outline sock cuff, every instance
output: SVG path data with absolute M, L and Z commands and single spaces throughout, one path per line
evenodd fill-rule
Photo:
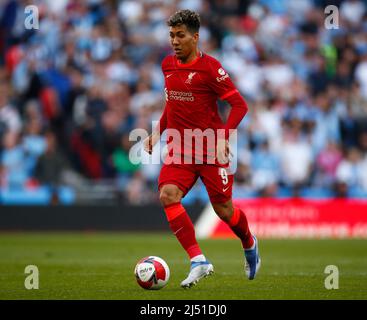
M 229 222 L 229 225 L 232 227 L 237 225 L 239 221 L 241 213 L 240 209 L 238 208 L 234 208 L 234 211 L 232 216 Z
M 187 248 L 187 252 L 190 258 L 191 259 L 199 255 L 202 255 L 202 252 L 198 244 L 194 244 L 196 245 L 192 245 L 191 247 Z
M 185 209 L 180 202 L 172 204 L 171 204 L 165 207 L 164 208 L 167 218 L 168 221 L 170 221 L 174 219 L 185 212 Z

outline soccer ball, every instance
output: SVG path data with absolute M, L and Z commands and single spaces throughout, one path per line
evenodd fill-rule
M 136 264 L 134 272 L 138 283 L 142 288 L 149 290 L 157 290 L 162 288 L 167 285 L 170 275 L 170 271 L 168 266 L 166 262 L 162 258 L 155 256 L 149 256 L 142 259 Z

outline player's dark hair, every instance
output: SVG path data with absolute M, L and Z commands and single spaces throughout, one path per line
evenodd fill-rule
M 199 32 L 200 24 L 200 16 L 196 12 L 189 10 L 180 10 L 175 13 L 168 19 L 167 24 L 170 27 L 175 27 L 181 25 L 185 25 L 190 32 L 193 33 Z

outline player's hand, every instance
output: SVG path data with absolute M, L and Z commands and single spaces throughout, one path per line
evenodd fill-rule
M 158 133 L 153 133 L 147 137 L 143 142 L 143 146 L 145 151 L 150 154 L 152 154 L 154 145 L 157 143 L 160 137 Z
M 230 150 L 229 149 L 229 144 L 227 140 L 225 139 L 218 139 L 217 144 L 216 156 L 219 163 L 222 164 L 227 164 L 229 161 Z

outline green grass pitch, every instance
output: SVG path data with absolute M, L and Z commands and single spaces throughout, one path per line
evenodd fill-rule
M 218 299 L 222 300 L 239 299 L 367 299 L 367 240 L 260 240 L 260 251 L 263 263 L 257 278 L 252 281 L 247 280 L 243 271 L 243 256 L 239 241 L 235 239 L 219 240 L 203 240 L 199 241 L 204 252 L 214 265 L 215 271 L 214 275 L 201 281 L 197 286 L 187 290 L 180 288 L 179 283 L 185 278 L 189 268 L 187 257 L 174 237 L 168 233 L 49 233 L 0 233 L 0 299 L 114 299 L 155 300 L 174 299 L 185 300 Z M 171 277 L 167 286 L 159 291 L 145 291 L 137 285 L 133 272 L 136 262 L 141 258 L 148 255 L 158 255 L 167 261 L 171 271 Z M 26 276 L 24 270 L 27 265 L 36 265 L 39 270 L 39 290 L 25 290 L 24 283 Z M 339 289 L 327 290 L 324 285 L 325 278 L 329 275 L 324 272 L 326 265 L 336 265 L 339 270 Z

